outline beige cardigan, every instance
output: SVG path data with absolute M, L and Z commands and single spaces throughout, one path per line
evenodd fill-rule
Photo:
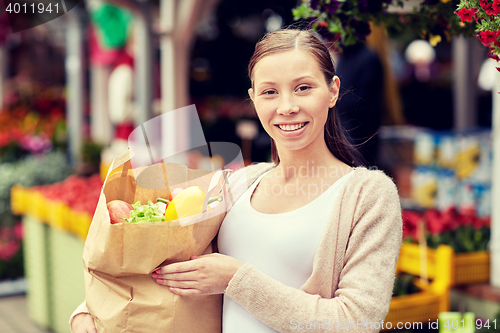
M 244 264 L 232 278 L 225 293 L 244 307 L 265 324 L 280 332 L 320 332 L 337 329 L 355 332 L 379 332 L 381 323 L 387 314 L 392 294 L 396 264 L 402 240 L 402 226 L 400 202 L 396 187 L 390 178 L 381 171 L 356 168 L 353 175 L 343 187 L 335 202 L 332 203 L 332 213 L 314 260 L 312 275 L 300 289 L 291 288 L 267 276 L 249 264 Z M 235 173 L 230 179 L 232 200 L 229 205 L 236 200 L 260 175 L 274 166 L 270 163 L 260 163 L 245 168 Z M 84 301 L 75 311 L 70 320 L 78 313 L 87 312 Z
M 245 308 L 260 320 L 278 332 L 322 332 L 336 329 L 355 332 L 378 332 L 387 314 L 392 294 L 395 275 L 395 269 L 402 240 L 402 224 L 400 202 L 396 187 L 392 180 L 381 171 L 356 168 L 331 207 L 332 213 L 314 260 L 312 275 L 300 289 L 291 288 L 267 276 L 249 264 L 244 264 L 232 278 L 225 293 Z M 247 168 L 249 184 L 273 165 L 267 164 L 258 164 Z

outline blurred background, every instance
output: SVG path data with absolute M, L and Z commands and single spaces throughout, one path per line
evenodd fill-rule
M 342 87 L 337 109 L 348 136 L 362 156 L 364 166 L 383 170 L 395 180 L 403 204 L 404 242 L 400 255 L 393 298 L 384 329 L 411 332 L 431 330 L 471 332 L 476 331 L 500 332 L 500 255 L 498 246 L 500 223 L 498 207 L 500 188 L 500 112 L 498 64 L 483 41 L 474 37 L 474 22 L 464 21 L 455 12 L 466 1 L 368 1 L 232 0 L 90 0 L 75 2 L 66 14 L 27 22 L 15 12 L 14 2 L 5 0 L 0 18 L 0 332 L 70 332 L 68 318 L 85 297 L 82 257 L 84 243 L 104 180 L 112 160 L 127 149 L 129 134 L 138 126 L 159 115 L 194 103 L 206 142 L 230 142 L 239 146 L 245 165 L 270 160 L 270 138 L 263 129 L 248 97 L 247 67 L 256 43 L 265 33 L 291 25 L 315 28 L 332 50 Z M 195 139 L 193 120 L 177 113 L 165 127 L 173 149 L 186 149 Z M 193 151 L 188 164 L 194 169 L 211 163 L 210 157 Z M 231 164 L 217 155 L 220 166 Z

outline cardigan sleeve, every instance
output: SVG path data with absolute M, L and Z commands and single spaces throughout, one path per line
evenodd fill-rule
M 344 263 L 334 263 L 341 265 L 338 287 L 331 298 L 326 298 L 287 286 L 269 277 L 248 263 L 243 265 L 232 278 L 226 290 L 226 294 L 267 325 L 279 332 L 320 332 L 337 329 L 354 332 L 379 332 L 381 324 L 387 314 L 393 288 L 397 258 L 401 244 L 402 230 L 401 211 L 398 194 L 394 182 L 384 175 L 361 186 L 353 217 L 353 224 L 344 257 Z M 334 279 L 332 274 L 324 279 Z
M 86 305 L 86 301 L 83 301 L 75 310 L 70 317 L 69 324 L 71 328 L 71 326 L 72 322 L 75 316 L 79 314 L 86 313 L 90 314 L 88 309 Z

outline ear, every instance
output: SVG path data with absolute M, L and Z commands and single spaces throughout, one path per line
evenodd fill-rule
M 252 88 L 249 88 L 248 91 L 249 96 L 253 103 L 254 101 L 255 103 L 254 96 L 254 92 Z
M 339 95 L 340 83 L 340 78 L 339 80 L 338 76 L 334 76 L 334 77 L 330 86 L 330 92 L 331 96 L 329 106 L 330 108 L 334 107 L 338 99 Z

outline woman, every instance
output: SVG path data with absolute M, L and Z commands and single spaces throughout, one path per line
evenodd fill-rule
M 389 307 L 402 234 L 400 203 L 394 183 L 380 171 L 352 167 L 353 159 L 334 110 L 338 97 L 340 83 L 328 50 L 311 32 L 290 29 L 271 33 L 258 43 L 249 65 L 249 74 L 252 84 L 249 94 L 263 127 L 272 138 L 273 162 L 257 164 L 236 172 L 233 178 L 244 172 L 254 181 L 236 201 L 225 217 L 218 236 L 219 253 L 196 257 L 191 260 L 165 266 L 151 274 L 156 282 L 169 288 L 171 292 L 188 297 L 205 294 L 224 293 L 223 328 L 224 333 L 261 332 L 294 332 L 301 329 L 310 332 L 338 329 L 376 332 L 380 329 Z M 72 325 L 75 333 L 90 332 L 81 321 L 92 327 L 92 319 L 87 313 L 75 317 Z

